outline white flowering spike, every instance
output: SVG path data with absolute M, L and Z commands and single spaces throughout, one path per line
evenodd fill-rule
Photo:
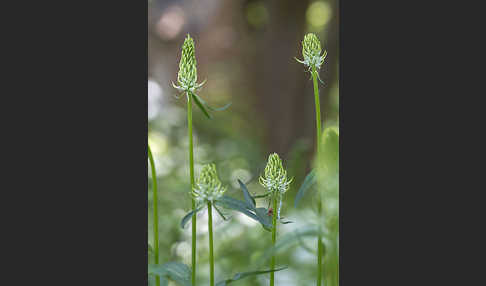
M 276 197 L 279 201 L 279 204 L 277 212 L 278 218 L 280 218 L 280 211 L 282 204 L 282 195 L 287 191 L 292 180 L 287 178 L 287 173 L 283 167 L 282 162 L 277 153 L 272 153 L 274 154 L 269 155 L 267 164 L 264 171 L 264 175 L 259 177 L 260 184 L 269 191 L 272 195 L 272 197 Z
M 277 153 L 272 153 L 274 154 L 269 155 L 267 164 L 264 171 L 264 175 L 259 178 L 260 182 L 268 191 L 273 192 L 281 193 L 282 194 L 286 192 L 292 180 L 287 180 L 287 174 L 282 165 L 282 162 Z
M 197 84 L 197 70 L 196 63 L 194 42 L 188 33 L 183 44 L 182 49 L 182 53 L 179 66 L 178 79 L 178 86 L 172 83 L 173 87 L 183 92 L 193 92 L 201 87 L 204 83 Z
M 223 186 L 217 175 L 216 166 L 213 164 L 208 164 L 204 166 L 198 179 L 197 179 L 195 188 L 192 190 L 192 194 L 195 199 L 199 203 L 213 202 L 219 199 L 223 195 L 227 188 Z
M 321 45 L 320 41 L 314 33 L 310 33 L 305 36 L 302 42 L 302 53 L 304 60 L 295 59 L 299 62 L 307 66 L 311 69 L 311 68 L 315 67 L 316 70 L 319 70 L 327 55 L 327 50 L 321 56 Z

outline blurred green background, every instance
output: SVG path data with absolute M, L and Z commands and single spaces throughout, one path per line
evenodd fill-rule
M 198 109 L 194 107 L 194 142 L 195 172 L 197 176 L 202 165 L 211 162 L 216 164 L 221 181 L 228 186 L 227 195 L 242 199 L 241 191 L 237 187 L 237 179 L 247 182 L 250 192 L 257 194 L 264 192 L 257 179 L 265 165 L 269 153 L 276 152 L 281 156 L 289 175 L 295 179 L 284 198 L 282 216 L 295 223 L 278 226 L 279 238 L 316 223 L 314 199 L 308 195 L 298 208 L 294 208 L 294 197 L 305 176 L 310 169 L 315 148 L 315 117 L 312 81 L 304 66 L 296 62 L 294 57 L 301 58 L 301 41 L 307 32 L 316 32 L 328 54 L 320 73 L 320 93 L 324 127 L 338 124 L 339 94 L 338 80 L 339 36 L 338 1 L 276 0 L 270 1 L 212 0 L 162 1 L 150 0 L 148 14 L 148 104 L 149 140 L 155 159 L 158 178 L 160 253 L 160 262 L 177 261 L 191 265 L 190 225 L 182 230 L 179 225 L 182 218 L 190 209 L 186 97 L 176 98 L 177 92 L 170 84 L 176 81 L 181 47 L 187 32 L 195 39 L 199 81 L 207 80 L 199 95 L 213 107 L 233 102 L 228 110 L 212 113 L 214 119 L 208 120 Z M 238 213 L 227 212 L 232 220 L 224 221 L 216 214 L 214 223 L 215 241 L 215 272 L 217 282 L 238 272 L 255 270 L 263 253 L 271 245 L 271 235 L 256 222 Z M 276 273 L 276 285 L 315 285 L 315 238 L 305 238 L 299 245 L 277 254 L 277 265 L 289 265 L 289 269 Z M 208 245 L 206 212 L 198 215 L 198 285 L 208 285 Z M 151 176 L 149 172 L 148 207 L 148 239 L 152 245 L 152 213 Z M 231 285 L 268 285 L 269 274 L 236 282 Z M 267 206 L 265 201 L 259 200 L 260 205 Z

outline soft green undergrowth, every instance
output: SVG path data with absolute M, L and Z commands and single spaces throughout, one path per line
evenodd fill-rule
M 149 285 L 166 286 L 171 281 L 179 285 L 188 286 L 202 285 L 223 286 L 248 278 L 260 275 L 269 275 L 269 286 L 277 284 L 276 273 L 290 268 L 286 265 L 278 265 L 276 257 L 294 247 L 301 247 L 317 256 L 317 273 L 316 282 L 318 286 L 324 281 L 324 285 L 338 286 L 339 229 L 338 222 L 338 153 L 339 131 L 336 127 L 327 127 L 322 133 L 318 85 L 319 76 L 318 72 L 326 57 L 326 52 L 322 53 L 319 39 L 313 34 L 309 34 L 304 37 L 302 52 L 304 59 L 299 61 L 308 67 L 313 80 L 316 116 L 317 149 L 312 170 L 303 181 L 294 201 L 295 207 L 313 189 L 317 189 L 316 207 L 317 211 L 316 221 L 295 227 L 282 217 L 285 195 L 294 180 L 288 174 L 279 155 L 275 153 L 269 155 L 265 168 L 258 180 L 263 190 L 255 188 L 251 193 L 247 186 L 252 180 L 240 178 L 235 179 L 239 188 L 237 196 L 220 179 L 218 162 L 205 163 L 196 175 L 195 168 L 193 133 L 193 116 L 193 101 L 207 119 L 213 118 L 210 112 L 226 110 L 231 104 L 218 108 L 211 108 L 197 93 L 206 81 L 198 84 L 194 41 L 188 34 L 183 44 L 176 84 L 171 85 L 187 98 L 187 123 L 189 170 L 187 179 L 189 188 L 186 192 L 191 197 L 191 210 L 181 217 L 180 226 L 183 230 L 190 222 L 191 226 L 191 266 L 175 261 L 159 263 L 159 230 L 158 219 L 157 174 L 150 146 L 148 150 L 152 176 L 153 221 L 153 246 L 149 244 Z M 234 269 L 226 269 L 225 273 L 216 273 L 218 262 L 224 261 L 225 257 L 215 256 L 215 248 L 220 241 L 220 236 L 214 234 L 222 229 L 215 229 L 213 223 L 217 220 L 226 224 L 232 224 L 233 218 L 240 214 L 262 226 L 256 235 L 266 242 L 266 248 L 258 249 L 247 249 L 247 253 L 258 258 L 245 271 L 234 274 Z M 207 212 L 208 263 L 209 269 L 198 268 L 197 229 L 201 222 L 196 218 Z M 317 253 L 303 242 L 310 237 L 317 240 Z M 209 273 L 209 281 L 198 281 L 196 270 Z M 278 236 L 278 229 L 286 230 L 283 235 Z
M 305 240 L 309 238 L 315 238 L 322 241 L 322 260 L 323 264 L 322 279 L 323 284 L 327 286 L 339 286 L 339 128 L 332 126 L 326 128 L 321 136 L 320 155 L 313 163 L 313 172 L 307 176 L 299 190 L 299 194 L 305 188 L 309 189 L 314 188 L 319 191 L 313 195 L 319 196 L 322 203 L 322 217 L 318 216 L 315 223 L 310 223 L 302 227 L 297 228 L 281 237 L 273 247 L 268 249 L 262 254 L 258 260 L 257 267 L 261 267 L 271 259 L 275 255 L 284 253 L 295 247 L 302 247 L 306 248 Z M 311 253 L 317 254 L 315 251 L 307 249 Z
M 160 265 L 159 259 L 158 219 L 157 196 L 157 175 L 154 161 L 150 145 L 148 145 L 148 156 L 150 163 L 152 177 L 153 199 L 154 203 L 153 208 L 153 223 L 154 221 L 153 242 L 154 246 L 148 245 L 148 251 L 149 261 L 153 259 L 154 263 L 149 263 L 148 265 L 149 285 L 152 281 L 157 286 L 164 286 L 168 285 L 168 279 L 171 279 L 185 286 L 190 286 L 189 278 L 190 274 L 190 269 L 184 264 L 176 262 L 170 262 Z

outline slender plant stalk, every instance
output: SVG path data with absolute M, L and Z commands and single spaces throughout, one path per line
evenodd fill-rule
M 153 240 L 154 248 L 155 264 L 159 264 L 159 248 L 158 227 L 158 212 L 157 208 L 158 204 L 157 193 L 157 180 L 155 166 L 154 161 L 151 150 L 148 144 L 148 155 L 151 166 L 151 170 L 153 183 Z M 160 286 L 160 277 L 156 274 L 156 286 Z
M 273 198 L 273 205 L 272 224 L 272 247 L 275 247 L 276 241 L 276 237 L 277 229 L 276 231 L 277 225 L 277 196 L 276 194 Z M 270 269 L 275 269 L 276 260 L 274 254 L 271 259 L 271 265 Z M 270 286 L 274 286 L 274 272 L 270 272 Z
M 316 129 L 317 135 L 316 133 L 317 143 L 317 158 L 320 158 L 321 138 L 321 121 L 320 104 L 318 88 L 316 67 L 314 66 L 312 69 L 313 84 L 314 90 L 315 100 L 316 122 Z M 319 231 L 317 241 L 317 247 L 318 251 L 317 260 L 317 285 L 320 286 L 322 279 L 322 234 L 321 236 L 322 228 L 321 223 L 322 211 L 322 207 L 321 196 L 319 195 L 317 200 L 318 204 L 318 229 Z
M 212 204 L 210 200 L 208 203 L 208 221 L 209 241 L 209 250 L 210 270 L 210 286 L 214 286 L 214 265 L 213 246 L 213 238 L 212 219 Z
M 213 242 L 213 229 L 212 208 L 213 204 L 219 200 L 223 195 L 226 190 L 226 187 L 222 185 L 222 184 L 218 177 L 215 164 L 205 164 L 202 169 L 196 183 L 197 188 L 192 189 L 192 195 L 198 203 L 198 205 L 206 203 L 208 210 L 208 220 L 209 242 L 209 252 L 210 274 L 210 286 L 214 286 L 214 265 Z M 217 211 L 219 210 L 215 207 Z
M 276 152 L 269 155 L 266 167 L 265 168 L 264 173 L 259 179 L 260 184 L 271 193 L 271 200 L 273 209 L 271 213 L 272 217 L 272 248 L 274 248 L 276 243 L 277 229 L 277 219 L 280 215 L 280 209 L 279 202 L 282 203 L 283 195 L 289 188 L 289 186 L 293 179 L 287 179 L 287 171 L 283 168 L 282 161 Z M 271 258 L 270 286 L 274 286 L 274 274 L 273 270 L 275 269 L 275 254 L 273 254 Z
M 189 153 L 190 177 L 191 189 L 195 188 L 194 187 L 194 168 L 193 149 L 193 145 L 192 122 L 192 97 L 190 93 L 187 93 L 187 100 L 188 98 L 187 107 L 188 128 L 189 146 Z M 196 224 L 196 213 L 192 217 L 192 278 L 191 276 L 192 285 L 195 286 L 196 284 Z M 192 198 L 192 210 L 196 210 L 196 203 L 194 198 Z

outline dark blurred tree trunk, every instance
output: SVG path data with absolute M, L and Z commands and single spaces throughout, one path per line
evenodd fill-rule
M 302 58 L 301 49 L 301 42 L 305 34 L 306 10 L 311 1 L 272 0 L 266 2 L 269 13 L 269 22 L 261 39 L 256 42 L 258 51 L 256 63 L 257 67 L 249 71 L 257 71 L 252 75 L 255 86 L 255 93 L 262 116 L 262 121 L 268 123 L 266 136 L 267 152 L 277 152 L 285 156 L 291 149 L 297 140 L 304 138 L 312 139 L 312 145 L 315 149 L 315 117 L 313 89 L 310 75 L 302 64 L 296 62 L 294 57 Z M 338 12 L 338 0 L 329 0 L 332 11 L 332 17 L 326 28 L 328 32 L 325 39 L 321 39 L 324 47 L 328 52 L 328 56 L 320 74 L 325 84 L 319 86 L 323 121 L 328 117 L 330 109 L 329 91 L 337 79 L 338 49 L 338 25 L 339 21 Z M 308 155 L 312 155 L 311 149 Z
M 300 95 L 304 96 L 304 86 L 307 79 L 302 65 L 297 63 L 294 59 L 301 52 L 300 43 L 304 35 L 305 23 L 305 12 L 309 4 L 308 0 L 297 1 L 293 0 L 272 0 L 266 2 L 269 13 L 269 22 L 266 27 L 265 38 L 259 41 L 257 60 L 258 67 L 254 76 L 257 97 L 262 101 L 260 107 L 262 111 L 264 122 L 268 122 L 267 128 L 266 139 L 269 152 L 277 152 L 285 155 L 290 149 L 296 134 L 305 131 L 297 129 L 308 126 L 301 119 L 305 117 L 304 102 Z

